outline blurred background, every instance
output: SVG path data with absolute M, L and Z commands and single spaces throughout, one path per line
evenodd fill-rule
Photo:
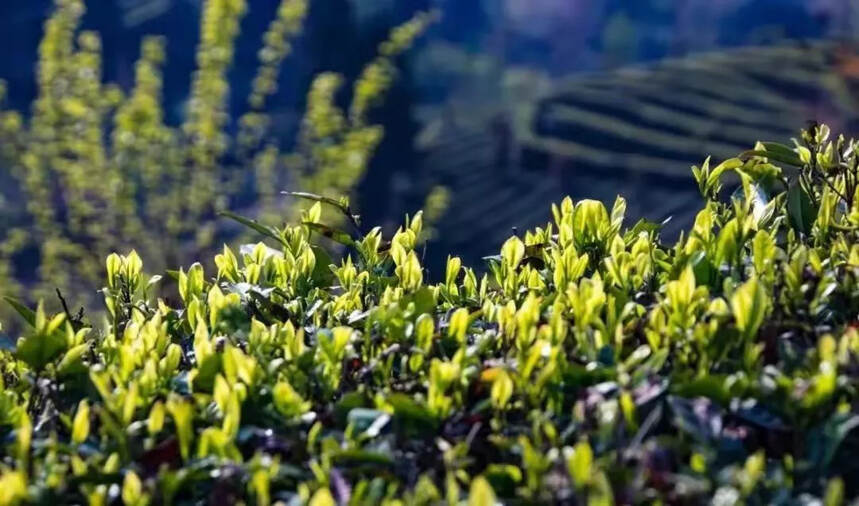
M 567 195 L 612 201 L 618 193 L 627 197 L 631 219 L 666 220 L 665 234 L 670 236 L 689 224 L 700 203 L 688 168 L 710 155 L 719 160 L 751 147 L 756 140 L 789 141 L 810 119 L 829 123 L 837 133 L 856 134 L 859 105 L 859 58 L 852 43 L 859 34 L 859 0 L 311 0 L 303 28 L 278 74 L 279 87 L 265 105 L 275 131 L 287 149 L 300 130 L 309 85 L 320 71 L 336 71 L 353 80 L 390 31 L 419 11 L 435 9 L 442 15 L 396 62 L 398 73 L 382 104 L 372 111 L 371 119 L 384 127 L 384 135 L 354 193 L 353 201 L 367 223 L 393 226 L 423 205 L 429 187 L 444 186 L 450 195 L 425 257 L 432 277 L 438 277 L 448 252 L 473 265 L 494 252 L 515 227 L 519 232 L 549 220 L 549 205 Z M 182 124 L 191 88 L 203 1 L 197 0 L 89 0 L 80 27 L 101 34 L 102 80 L 131 89 L 144 35 L 163 35 L 166 40 L 163 79 L 164 122 Z M 27 117 L 38 94 L 36 75 L 37 50 L 54 3 L 49 0 L 3 0 L 0 4 L 0 77 L 6 84 L 5 107 Z M 234 118 L 244 113 L 256 70 L 260 39 L 279 6 L 279 0 L 248 0 L 229 75 L 228 111 Z M 13 214 L 22 201 L 7 192 L 0 213 Z M 19 273 L 34 267 L 25 250 L 13 259 Z M 9 166 L 0 168 L 0 185 L 9 180 Z M 237 212 L 254 204 L 242 201 Z M 195 259 L 177 258 L 184 266 Z

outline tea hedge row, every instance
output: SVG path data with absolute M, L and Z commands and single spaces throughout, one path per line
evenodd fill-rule
M 12 300 L 32 326 L 12 350 L 1 353 L 0 430 L 4 440 L 0 471 L 0 504 L 34 503 L 145 504 L 235 503 L 334 504 L 610 504 L 614 503 L 815 504 L 837 505 L 859 496 L 859 466 L 852 454 L 859 448 L 859 322 L 859 184 L 859 143 L 829 138 L 826 126 L 806 130 L 794 148 L 768 143 L 714 166 L 708 162 L 693 170 L 704 199 L 694 226 L 672 246 L 660 242 L 660 226 L 643 220 L 628 227 L 622 197 L 608 210 L 601 202 L 565 200 L 552 208 L 553 222 L 508 240 L 483 275 L 450 256 L 443 281 L 430 283 L 421 265 L 422 217 L 419 212 L 388 239 L 377 228 L 364 233 L 345 204 L 321 197 L 302 214 L 302 223 L 279 229 L 231 215 L 262 235 L 266 242 L 222 251 L 208 270 L 198 263 L 174 273 L 179 299 L 158 301 L 150 295 L 161 276 L 148 276 L 137 253 L 109 256 L 103 294 L 110 317 L 104 329 L 95 329 L 71 314 L 29 310 Z M 334 263 L 325 249 L 332 239 L 346 246 L 345 258 Z M 333 215 L 355 225 L 350 233 L 325 225 Z M 740 181 L 736 192 L 724 196 L 723 179 Z

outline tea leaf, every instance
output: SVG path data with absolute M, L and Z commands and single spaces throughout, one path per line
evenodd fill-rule
M 494 506 L 496 502 L 494 491 L 485 478 L 478 476 L 472 480 L 468 500 L 468 506 Z
M 790 222 L 794 229 L 801 233 L 808 234 L 811 230 L 813 224 L 817 217 L 816 212 L 808 195 L 798 184 L 791 185 L 787 194 L 787 205 L 788 215 Z
M 593 471 L 593 453 L 591 448 L 587 441 L 583 441 L 576 444 L 567 462 L 568 469 L 573 482 L 578 488 L 585 487 L 591 483 Z
M 753 277 L 737 289 L 731 297 L 731 306 L 737 327 L 746 339 L 751 339 L 756 335 L 766 315 L 767 307 L 767 297 L 758 279 Z

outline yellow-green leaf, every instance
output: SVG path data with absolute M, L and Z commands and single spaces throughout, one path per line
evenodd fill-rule
M 483 476 L 478 476 L 472 480 L 469 492 L 468 506 L 494 506 L 496 502 L 495 494 L 489 482 Z
M 72 441 L 79 444 L 86 440 L 89 434 L 90 428 L 90 410 L 88 402 L 85 398 L 79 403 L 76 414 L 73 421 L 72 432 Z

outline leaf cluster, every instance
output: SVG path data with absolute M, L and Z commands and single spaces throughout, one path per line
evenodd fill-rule
M 424 234 L 422 214 L 411 216 L 391 238 L 378 229 L 346 231 L 322 223 L 322 205 L 358 223 L 346 201 L 301 194 L 315 203 L 303 212 L 299 224 L 275 227 L 231 215 L 262 235 L 265 241 L 215 255 L 215 272 L 197 264 L 174 272 L 181 300 L 158 300 L 137 253 L 108 256 L 104 297 L 111 318 L 103 330 L 83 326 L 67 317 L 17 306 L 32 326 L 13 350 L 0 352 L 0 431 L 4 440 L 0 465 L 0 503 L 180 504 L 247 501 L 259 504 L 453 504 L 612 503 L 839 504 L 859 496 L 854 452 L 859 444 L 859 268 L 857 176 L 859 146 L 814 125 L 792 148 L 769 143 L 711 168 L 709 162 L 694 170 L 703 198 L 694 226 L 673 244 L 663 244 L 658 223 L 625 224 L 625 201 L 619 197 L 610 210 L 598 201 L 567 199 L 552 207 L 553 221 L 508 240 L 483 275 L 450 256 L 443 281 L 428 283 L 418 251 Z M 727 198 L 720 187 L 729 172 L 742 183 Z M 333 239 L 347 250 L 337 263 L 325 251 Z

